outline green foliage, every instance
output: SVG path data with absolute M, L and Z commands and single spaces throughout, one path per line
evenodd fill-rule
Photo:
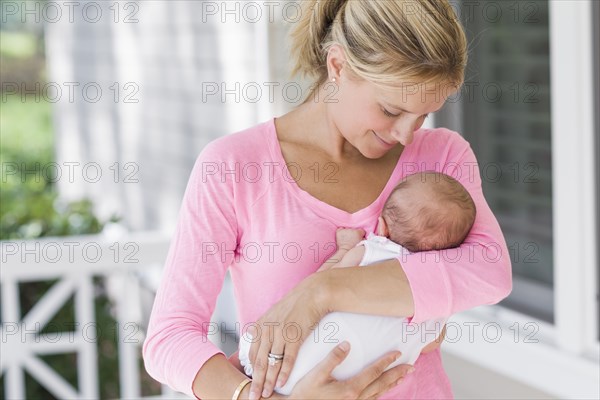
M 69 203 L 60 202 L 52 177 L 41 171 L 54 161 L 50 104 L 32 96 L 22 99 L 17 96 L 7 96 L 0 110 L 0 162 L 2 166 L 2 180 L 0 184 L 0 240 L 33 239 L 48 236 L 62 236 L 100 233 L 106 221 L 100 221 L 94 214 L 93 204 L 87 199 Z M 105 284 L 101 278 L 94 278 L 96 326 L 86 331 L 92 337 L 97 337 L 100 398 L 119 398 L 118 372 L 117 323 L 113 316 L 112 305 L 106 295 Z M 76 370 L 76 354 L 62 354 L 40 357 L 74 387 L 78 387 L 77 374 L 86 372 Z M 26 282 L 20 286 L 20 301 L 23 316 L 51 288 L 55 281 Z M 74 302 L 72 297 L 40 331 L 44 333 L 67 332 L 71 330 L 75 321 Z M 52 395 L 32 377 L 26 375 L 27 398 L 38 399 L 52 399 Z M 0 379 L 0 392 L 4 393 L 4 379 Z M 155 382 L 151 391 L 156 394 L 157 388 Z
M 51 236 L 64 236 L 99 233 L 104 225 L 94 214 L 92 203 L 86 199 L 65 204 L 58 200 L 58 196 L 49 167 L 54 160 L 50 104 L 32 96 L 26 97 L 24 103 L 19 97 L 11 96 L 3 103 L 0 118 L 1 145 L 0 160 L 2 167 L 2 178 L 0 196 L 0 239 L 30 239 Z
M 17 32 L 3 31 L 0 37 L 0 56 L 8 58 L 15 58 L 26 59 L 35 56 L 38 51 L 38 41 L 35 35 L 29 32 Z
M 86 199 L 67 203 L 60 200 L 54 180 L 48 167 L 55 161 L 51 106 L 40 94 L 25 96 L 9 93 L 0 93 L 2 97 L 0 105 L 0 163 L 1 169 L 0 196 L 0 240 L 31 239 L 52 236 L 68 236 L 100 233 L 107 221 L 102 221 L 95 215 L 92 202 Z M 0 63 L 3 82 L 14 82 L 30 91 L 38 84 L 43 85 L 45 80 L 45 64 L 42 28 L 38 26 L 28 30 L 23 26 L 18 15 L 9 17 L 0 30 Z M 114 307 L 107 295 L 106 284 L 103 278 L 93 277 L 96 325 L 85 331 L 89 340 L 96 339 L 98 359 L 99 398 L 118 398 L 120 394 L 119 379 L 117 326 Z M 76 369 L 77 354 L 57 354 L 38 357 L 74 387 L 78 388 L 78 375 L 89 372 Z M 19 287 L 21 319 L 57 281 L 23 282 Z M 41 333 L 47 334 L 72 331 L 75 320 L 75 304 L 72 296 L 46 325 L 38 328 Z M 26 399 L 54 399 L 53 395 L 26 372 Z M 155 395 L 160 393 L 160 385 L 142 372 L 142 395 Z M 5 397 L 4 376 L 0 374 L 0 399 Z M 116 222 L 118 218 L 113 217 L 109 221 Z M 141 356 L 139 361 L 143 371 Z

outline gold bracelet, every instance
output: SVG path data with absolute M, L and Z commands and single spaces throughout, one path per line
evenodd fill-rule
M 245 380 L 240 383 L 233 394 L 232 399 L 233 400 L 238 400 L 240 395 L 242 391 L 248 384 L 252 382 L 252 380 L 247 378 Z

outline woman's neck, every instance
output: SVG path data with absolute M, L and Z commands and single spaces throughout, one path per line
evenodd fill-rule
M 283 127 L 280 133 L 280 141 L 285 142 L 289 142 L 310 148 L 326 154 L 328 158 L 335 162 L 340 162 L 352 160 L 356 158 L 365 158 L 360 152 L 345 139 L 329 115 L 326 102 L 310 99 L 287 114 L 278 119 Z M 317 98 L 322 99 L 322 94 Z

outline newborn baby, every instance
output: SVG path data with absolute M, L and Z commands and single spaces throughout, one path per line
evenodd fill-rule
M 475 219 L 475 205 L 466 189 L 457 181 L 446 175 L 434 172 L 421 172 L 407 177 L 393 190 L 385 204 L 377 225 L 376 234 L 370 233 L 365 240 L 361 240 L 365 231 L 356 229 L 340 229 L 336 232 L 337 252 L 325 262 L 319 271 L 335 268 L 362 266 L 394 258 L 414 252 L 445 249 L 459 246 L 468 234 Z M 297 382 L 329 353 L 335 346 L 343 341 L 349 341 L 351 348 L 349 354 L 341 364 L 336 367 L 332 374 L 335 379 L 342 380 L 349 379 L 388 352 L 398 350 L 402 352 L 401 357 L 389 366 L 386 370 L 400 364 L 414 364 L 420 353 L 441 334 L 446 319 L 431 320 L 418 324 L 411 324 L 408 318 L 403 318 L 350 313 L 334 312 L 325 316 L 301 346 L 295 364 L 285 385 L 274 390 L 282 395 L 289 395 Z M 248 376 L 252 376 L 252 367 L 248 358 L 252 338 L 247 332 L 240 338 L 239 360 Z

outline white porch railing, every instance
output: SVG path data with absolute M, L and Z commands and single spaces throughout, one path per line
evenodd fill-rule
M 1 341 L 0 369 L 4 379 L 5 399 L 26 399 L 25 371 L 56 398 L 83 399 L 100 398 L 97 345 L 97 328 L 94 304 L 93 279 L 100 276 L 106 279 L 108 293 L 116 308 L 120 391 L 121 398 L 136 399 L 141 397 L 140 356 L 144 335 L 142 327 L 145 323 L 141 300 L 142 285 L 145 278 L 159 275 L 168 250 L 169 238 L 161 234 L 127 234 L 115 240 L 103 235 L 57 238 L 21 241 L 2 241 L 0 253 L 2 265 L 0 272 L 2 325 L 0 329 Z M 77 354 L 77 389 L 37 356 L 55 354 L 73 354 Z M 21 315 L 19 285 L 26 282 L 58 280 L 25 315 Z M 74 300 L 75 322 L 72 330 L 47 334 L 40 333 L 44 327 L 72 296 Z M 178 396 L 163 385 L 162 395 L 171 398 Z

